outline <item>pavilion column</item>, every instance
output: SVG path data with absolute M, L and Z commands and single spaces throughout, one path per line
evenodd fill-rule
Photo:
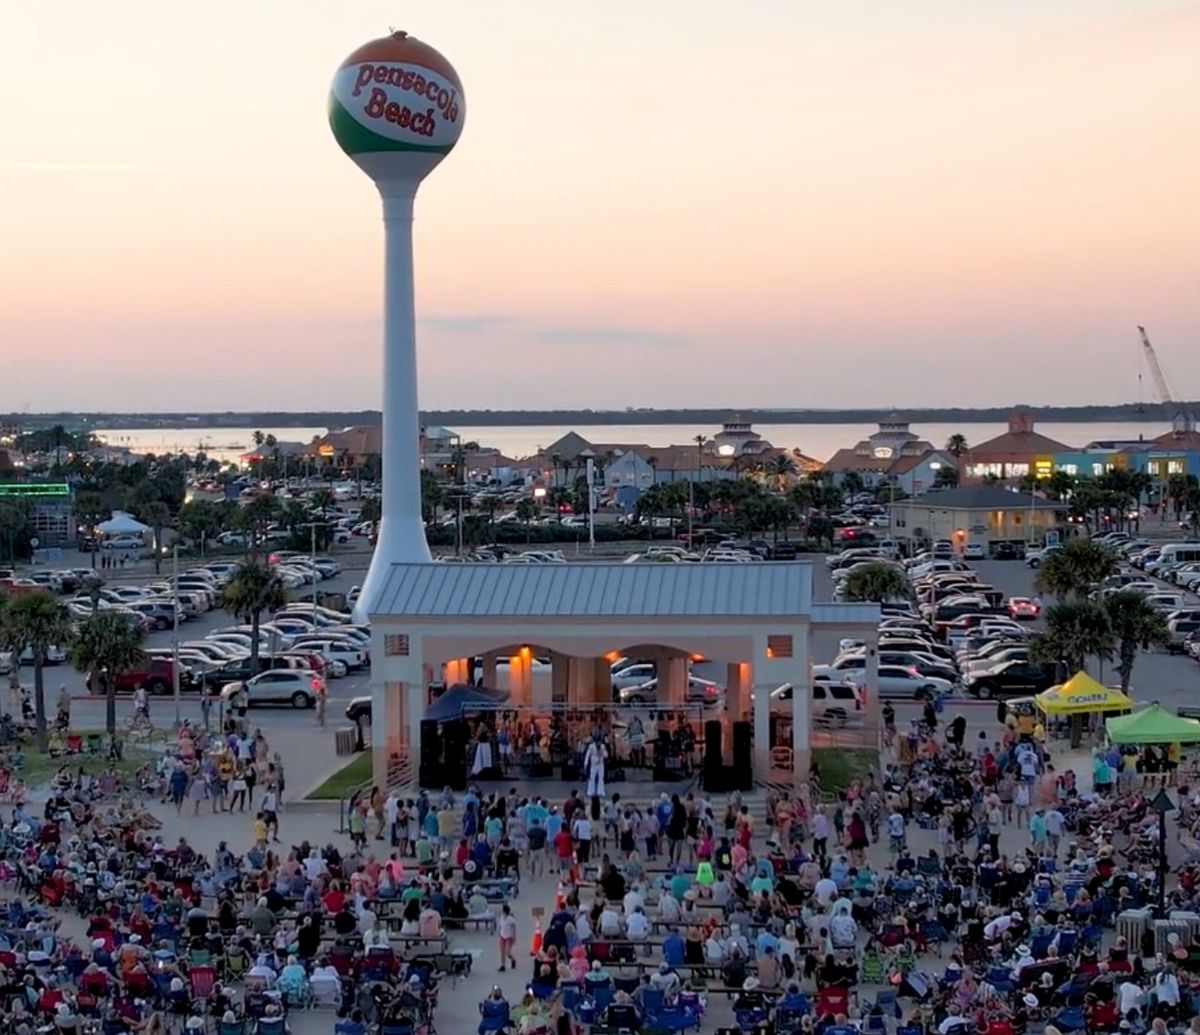
M 726 720 L 723 724 L 722 735 L 722 754 L 725 759 L 732 759 L 732 729 L 733 723 L 743 718 L 748 702 L 750 671 L 750 664 L 746 662 L 735 662 L 727 664 L 726 691 Z
M 498 653 L 493 651 L 484 653 L 481 657 L 481 669 L 477 676 L 482 679 L 482 686 L 491 689 L 497 688 L 497 675 Z
M 671 654 L 659 666 L 660 699 L 664 699 L 670 709 L 682 709 L 686 701 L 686 690 L 688 678 L 688 658 L 677 654 Z
M 384 682 L 373 687 L 371 734 L 372 744 L 372 781 L 381 787 L 386 786 L 388 763 L 393 755 L 404 755 L 407 744 L 414 743 L 419 745 L 419 724 L 417 740 L 413 742 L 411 730 L 406 727 L 404 722 L 406 709 L 405 684 L 401 682 Z M 408 753 L 410 758 L 419 753 L 410 749 Z
M 470 684 L 470 658 L 450 659 L 444 665 L 444 681 L 448 687 L 458 684 Z
M 545 712 L 549 712 L 552 702 L 552 679 L 543 677 L 534 682 L 533 675 L 533 661 L 532 652 L 527 648 L 522 648 L 520 653 L 522 657 L 529 689 L 526 695 L 526 700 L 539 710 Z
M 812 758 L 811 747 L 811 631 L 807 624 L 803 633 L 794 637 L 793 644 L 794 664 L 800 679 L 792 682 L 792 734 L 793 776 L 797 790 L 802 793 L 807 787 Z
M 551 674 L 552 694 L 553 701 L 561 701 L 572 705 L 578 702 L 573 680 L 575 659 L 562 653 L 554 652 L 551 656 L 552 670 Z
M 770 774 L 770 693 L 777 684 L 763 680 L 765 673 L 755 677 L 752 710 L 753 738 L 753 761 L 756 778 L 765 780 Z
M 608 659 L 602 656 L 591 660 L 593 699 L 596 704 L 610 705 L 613 701 L 612 690 L 612 664 Z
M 532 704 L 532 683 L 531 658 L 526 655 L 522 651 L 518 651 L 509 658 L 509 685 L 511 701 L 517 706 L 528 706 Z

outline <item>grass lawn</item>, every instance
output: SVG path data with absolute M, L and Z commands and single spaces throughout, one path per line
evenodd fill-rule
M 24 765 L 19 774 L 29 788 L 35 788 L 46 783 L 65 765 L 74 773 L 80 768 L 93 776 L 104 771 L 108 765 L 107 752 L 93 755 L 85 754 L 51 756 L 41 754 L 33 743 L 22 746 Z M 131 783 L 133 775 L 143 763 L 156 761 L 159 752 L 125 742 L 122 760 L 115 763 L 114 768 L 121 775 L 127 786 Z M 77 731 L 86 740 L 88 734 L 101 734 L 107 747 L 107 734 L 99 730 L 90 729 Z
M 864 777 L 868 770 L 877 767 L 879 759 L 878 752 L 860 748 L 814 748 L 812 754 L 814 763 L 819 766 L 821 777 L 821 786 L 823 791 L 836 792 L 843 789 L 856 779 Z
M 330 776 L 306 797 L 311 800 L 339 800 L 348 792 L 371 779 L 372 773 L 372 755 L 369 750 L 357 755 L 347 764 Z

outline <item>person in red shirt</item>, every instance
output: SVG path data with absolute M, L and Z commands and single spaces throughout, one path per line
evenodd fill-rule
M 555 836 L 554 841 L 555 850 L 559 865 L 559 874 L 565 874 L 569 872 L 573 858 L 573 841 L 570 833 L 564 825 Z

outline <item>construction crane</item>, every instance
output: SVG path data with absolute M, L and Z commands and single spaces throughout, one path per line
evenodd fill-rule
M 1173 398 L 1155 351 L 1143 326 L 1139 325 L 1138 329 L 1143 347 L 1144 355 L 1161 402 L 1168 405 L 1173 404 Z

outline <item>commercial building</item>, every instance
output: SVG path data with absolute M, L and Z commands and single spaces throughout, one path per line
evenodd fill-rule
M 34 535 L 39 541 L 39 548 L 68 546 L 74 542 L 76 531 L 73 518 L 73 494 L 70 486 L 65 483 L 32 483 L 0 483 L 0 501 L 12 501 L 27 504 Z
M 1056 455 L 1070 450 L 1069 446 L 1038 433 L 1031 412 L 1021 408 L 1010 415 L 1007 432 L 967 449 L 961 458 L 960 481 L 964 483 L 992 480 L 1005 481 L 1021 479 L 1030 474 L 1045 478 L 1053 473 Z
M 1059 505 L 1033 494 L 1020 493 L 993 485 L 979 484 L 929 492 L 917 497 L 897 501 L 894 505 L 893 538 L 904 541 L 951 540 L 958 548 L 974 542 L 986 547 L 998 542 L 1014 542 L 1043 541 L 1046 532 L 1059 526 Z
M 935 447 L 912 431 L 908 422 L 893 415 L 886 420 L 878 422 L 878 430 L 851 447 L 840 449 L 823 465 L 823 470 L 832 473 L 835 483 L 840 483 L 846 474 L 853 472 L 859 475 L 867 486 L 874 486 L 884 481 L 900 461 L 925 457 L 934 452 Z

